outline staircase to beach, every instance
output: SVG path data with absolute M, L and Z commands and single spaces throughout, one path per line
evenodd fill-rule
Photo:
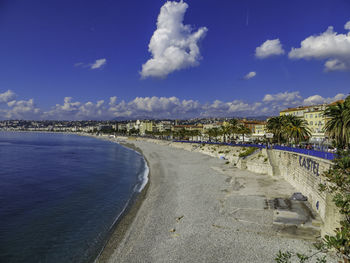
M 277 176 L 281 175 L 280 169 L 279 168 L 278 163 L 271 149 L 268 149 L 267 152 L 269 160 L 273 170 L 273 175 L 277 175 Z

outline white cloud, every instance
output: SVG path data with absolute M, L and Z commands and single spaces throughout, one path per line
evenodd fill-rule
M 325 71 L 329 71 L 350 70 L 350 31 L 346 34 L 339 34 L 333 30 L 333 26 L 329 26 L 326 31 L 318 35 L 309 36 L 301 42 L 301 48 L 292 48 L 288 55 L 292 59 L 311 59 L 326 60 L 325 65 Z M 345 24 L 344 28 L 347 30 L 350 30 L 350 21 Z
M 282 101 L 285 103 L 296 103 L 296 104 L 300 102 L 302 98 L 300 95 L 300 93 L 296 91 L 297 92 L 286 92 L 274 94 L 266 94 L 263 99 L 264 104 L 265 103 L 282 102 Z
M 137 97 L 129 102 L 123 101 L 117 102 L 117 97 L 110 97 L 108 104 L 101 100 L 95 103 L 89 102 L 85 103 L 79 102 L 73 102 L 73 99 L 69 97 L 65 98 L 63 105 L 56 105 L 51 111 L 47 112 L 45 118 L 58 119 L 112 119 L 117 117 L 136 118 L 181 118 L 204 117 L 213 117 L 217 116 L 221 117 L 244 116 L 272 115 L 277 114 L 281 110 L 290 107 L 315 104 L 328 103 L 344 98 L 345 94 L 339 94 L 332 98 L 324 98 L 319 95 L 315 95 L 304 99 L 299 92 L 284 92 L 275 94 L 266 94 L 261 101 L 249 103 L 242 100 L 235 100 L 226 102 L 218 100 L 208 103 L 202 103 L 192 100 L 181 100 L 176 97 Z
M 279 39 L 278 38 L 276 39 L 270 40 L 266 40 L 262 45 L 256 48 L 255 52 L 255 56 L 258 58 L 263 59 L 272 56 L 281 55 L 285 53 L 285 52 L 283 49 Z
M 114 97 L 110 97 L 110 100 L 109 105 L 111 106 L 116 104 L 117 98 L 116 96 L 112 96 Z
M 244 79 L 247 80 L 255 77 L 256 76 L 256 72 L 252 71 L 250 72 L 244 76 Z
M 290 107 L 328 103 L 345 98 L 345 94 L 337 94 L 336 96 L 327 98 L 317 94 L 304 98 L 297 92 L 287 92 L 272 94 L 266 94 L 260 101 L 250 102 L 240 100 L 224 101 L 216 100 L 212 102 L 203 103 L 193 100 L 182 100 L 176 97 L 137 97 L 129 102 L 123 101 L 117 101 L 117 97 L 113 96 L 106 100 L 99 100 L 95 102 L 84 102 L 76 101 L 70 97 L 65 97 L 62 104 L 57 104 L 47 111 L 42 110 L 36 106 L 33 99 L 25 100 L 10 100 L 6 103 L 3 103 L 0 108 L 0 119 L 24 119 L 79 120 L 108 120 L 120 117 L 124 117 L 132 119 L 153 118 L 157 119 L 164 118 L 172 118 L 215 117 L 223 117 L 242 116 L 240 117 L 267 115 L 277 115 L 280 110 Z
M 350 30 L 350 21 L 349 21 L 344 25 L 344 29 L 349 30 Z
M 0 94 L 0 104 L 2 103 L 6 103 L 12 100 L 16 97 L 16 95 L 13 91 L 9 90 L 5 91 L 7 92 L 1 93 Z
M 0 118 L 7 119 L 36 119 L 40 118 L 41 114 L 42 113 L 40 109 L 36 107 L 33 99 L 28 99 L 30 100 L 18 100 L 20 101 L 13 100 L 8 102 L 7 104 L 8 108 L 6 109 L 0 109 Z
M 190 25 L 184 25 L 183 22 L 185 13 L 188 7 L 187 3 L 186 3 L 181 0 L 180 2 L 172 1 L 167 1 L 161 8 L 157 23 L 157 28 L 153 34 L 149 44 L 149 51 L 152 55 L 152 58 L 142 65 L 142 70 L 140 74 L 143 78 L 150 77 L 159 77 L 163 78 L 174 71 L 198 65 L 201 58 L 198 42 L 205 37 L 207 30 L 206 26 L 200 28 L 195 32 L 191 32 L 193 31 Z
M 98 59 L 95 61 L 96 62 L 92 64 L 90 68 L 92 69 L 96 69 L 100 68 L 106 64 L 107 60 L 104 58 L 100 58 L 102 59 Z
M 102 68 L 105 64 L 106 66 L 107 60 L 106 58 L 100 58 L 102 59 L 98 59 L 93 63 L 87 63 L 79 62 L 74 64 L 74 67 L 80 67 L 84 68 L 97 69 Z
M 308 98 L 304 99 L 303 104 L 306 105 L 310 105 L 321 104 L 330 103 L 336 101 L 341 100 L 346 98 L 346 95 L 341 93 L 340 93 L 333 97 L 325 98 L 319 95 L 317 95 L 309 96 Z

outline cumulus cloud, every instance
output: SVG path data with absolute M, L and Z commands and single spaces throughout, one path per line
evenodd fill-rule
M 158 119 L 167 118 L 171 119 L 180 118 L 207 117 L 230 117 L 235 116 L 242 117 L 264 115 L 270 116 L 278 114 L 280 110 L 290 107 L 328 103 L 345 98 L 345 94 L 338 94 L 333 97 L 323 97 L 317 94 L 304 98 L 297 92 L 285 92 L 273 94 L 267 94 L 259 101 L 253 102 L 249 102 L 242 100 L 225 101 L 217 100 L 205 103 L 201 103 L 195 100 L 180 99 L 176 97 L 138 97 L 128 102 L 123 100 L 119 101 L 116 96 L 111 97 L 107 100 L 102 100 L 83 102 L 77 101 L 70 97 L 65 97 L 62 104 L 57 104 L 49 110 L 45 111 L 36 106 L 33 99 L 25 100 L 8 100 L 0 106 L 0 119 L 40 119 L 63 120 L 109 120 L 120 117 L 124 117 L 130 119 L 138 119 L 151 118 Z
M 28 99 L 30 100 L 11 100 L 6 103 L 7 108 L 1 107 L 0 110 L 0 119 L 39 119 L 41 115 L 42 111 L 38 108 L 36 106 L 33 99 Z
M 326 60 L 325 65 L 325 71 L 331 71 L 350 70 L 350 31 L 346 34 L 340 34 L 336 33 L 331 25 L 326 31 L 318 35 L 309 36 L 301 42 L 300 48 L 292 48 L 288 55 L 292 59 L 309 59 Z M 350 30 L 350 21 L 345 24 L 344 28 L 347 30 Z
M 81 103 L 83 102 L 73 101 L 73 97 L 65 97 L 63 104 L 56 104 L 51 110 L 44 113 L 43 116 L 44 119 L 56 119 L 67 120 L 74 119 L 72 120 L 101 119 L 105 119 L 112 116 L 106 115 L 107 109 L 105 103 L 104 105 L 104 100 L 100 100 L 95 103 L 91 102 Z
M 283 104 L 299 104 L 302 99 L 299 92 L 295 91 L 297 92 L 286 92 L 274 94 L 266 94 L 263 99 L 263 102 L 266 103 L 279 103 L 283 102 Z
M 262 45 L 256 48 L 255 52 L 255 56 L 258 58 L 263 59 L 272 56 L 281 55 L 285 53 L 284 49 L 283 49 L 279 39 L 278 38 L 276 39 L 270 40 L 266 40 Z
M 307 98 L 303 100 L 303 104 L 306 105 L 310 105 L 321 104 L 330 103 L 335 101 L 342 100 L 346 98 L 346 96 L 347 95 L 340 93 L 332 97 L 325 98 L 319 95 L 316 95 L 310 96 Z
M 98 59 L 93 63 L 87 63 L 79 62 L 74 64 L 75 67 L 80 67 L 84 68 L 97 69 L 102 68 L 105 64 L 106 66 L 107 60 L 106 58 L 100 58 L 102 59 Z
M 13 91 L 9 90 L 5 91 L 7 92 L 1 93 L 0 94 L 0 104 L 2 103 L 6 103 L 12 100 L 16 97 L 16 95 Z
M 152 58 L 142 65 L 142 70 L 140 74 L 143 78 L 150 77 L 159 77 L 163 78 L 174 71 L 198 65 L 201 58 L 198 42 L 205 37 L 207 31 L 207 27 L 200 27 L 197 31 L 193 32 L 191 25 L 184 25 L 183 22 L 185 13 L 189 5 L 181 0 L 180 2 L 172 1 L 167 1 L 161 8 L 157 23 L 157 28 L 151 38 L 149 45 L 149 52 L 152 54 Z
M 254 76 L 256 76 L 256 72 L 252 71 L 248 73 L 244 76 L 245 81 L 246 80 L 256 77 Z

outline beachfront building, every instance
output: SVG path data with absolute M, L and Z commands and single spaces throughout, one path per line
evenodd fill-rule
M 280 116 L 287 115 L 291 115 L 296 116 L 305 120 L 309 129 L 311 133 L 311 136 L 310 141 L 313 142 L 321 142 L 325 140 L 325 135 L 324 128 L 326 121 L 326 120 L 323 114 L 327 104 L 323 104 L 321 105 L 305 106 L 293 108 L 289 108 L 284 110 L 280 112 Z
M 175 125 L 172 127 L 172 131 L 175 132 L 177 132 L 183 129 L 189 131 L 197 130 L 201 132 L 202 134 L 203 132 L 203 126 L 202 124 L 199 124 L 195 125 Z
M 324 128 L 325 128 L 326 119 L 323 114 L 326 107 L 326 105 L 320 105 L 316 106 L 312 106 L 305 109 L 303 118 L 307 121 L 308 127 L 311 132 L 312 136 L 311 141 L 317 142 L 321 142 L 325 140 L 325 132 Z
M 220 123 L 214 122 L 216 123 L 211 123 L 203 124 L 203 129 L 204 131 L 214 128 L 220 128 L 221 124 L 220 126 Z
M 141 122 L 139 121 L 141 120 L 137 120 L 137 121 L 128 122 L 126 125 L 127 131 L 128 132 L 131 130 L 139 130 Z
M 155 127 L 156 127 L 156 131 L 161 132 L 170 131 L 172 128 L 172 122 L 170 121 L 159 121 L 161 122 L 157 123 Z
M 145 134 L 153 132 L 155 128 L 153 121 L 141 121 L 139 127 L 140 135 L 145 135 Z
M 266 122 L 261 122 L 256 124 L 255 124 L 254 128 L 254 132 L 252 134 L 253 137 L 259 138 L 263 138 L 266 134 L 267 133 Z
M 125 133 L 127 130 L 127 124 L 125 123 L 118 123 L 117 126 L 117 131 L 120 133 Z
M 280 116 L 287 115 L 291 115 L 299 117 L 303 119 L 307 122 L 307 127 L 311 130 L 311 135 L 310 142 L 320 143 L 326 140 L 325 126 L 327 119 L 324 115 L 325 110 L 328 105 L 332 105 L 338 102 L 344 102 L 342 101 L 337 101 L 330 104 L 324 104 L 309 106 L 304 106 L 293 108 L 289 108 L 284 110 L 280 112 Z
M 307 107 L 305 106 L 299 106 L 301 107 L 291 108 L 290 108 L 280 111 L 280 116 L 287 115 L 291 115 L 302 118 L 304 117 L 304 112 Z

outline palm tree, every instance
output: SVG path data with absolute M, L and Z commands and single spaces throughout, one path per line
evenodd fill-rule
M 199 130 L 189 130 L 188 132 L 187 130 L 187 135 L 192 137 L 192 141 L 193 141 L 193 137 L 196 136 L 200 136 L 200 134 L 201 134 Z
M 326 109 L 324 115 L 327 119 L 325 126 L 325 130 L 329 135 L 331 137 L 335 139 L 337 146 L 342 148 L 350 142 L 350 96 L 348 96 L 344 102 L 338 102 L 334 105 L 329 105 Z
M 275 138 L 277 138 L 278 144 L 280 144 L 282 139 L 283 130 L 285 125 L 285 119 L 282 117 L 284 116 L 278 116 L 268 119 L 267 124 L 267 128 L 269 132 L 273 133 Z
M 220 131 L 223 136 L 224 142 L 225 144 L 226 142 L 226 136 L 231 134 L 232 133 L 232 129 L 231 125 L 223 125 L 220 127 Z
M 297 144 L 304 139 L 311 136 L 311 132 L 309 128 L 307 126 L 307 122 L 304 120 L 295 116 L 289 115 L 288 117 L 284 118 L 285 122 L 285 126 L 284 129 L 285 133 L 289 138 L 293 138 L 295 143 Z
M 251 134 L 251 130 L 247 127 L 242 124 L 240 124 L 237 128 L 238 135 L 239 134 L 241 134 L 243 138 L 243 142 L 245 141 L 244 139 L 244 135 L 247 134 Z
M 209 137 L 209 141 L 211 141 L 211 138 L 214 137 L 216 142 L 217 142 L 217 137 L 221 135 L 220 129 L 216 127 L 208 129 L 206 133 L 207 133 Z
M 234 118 L 229 121 L 229 122 L 231 126 L 232 131 L 230 132 L 233 133 L 233 134 L 235 138 L 235 133 L 237 132 L 239 124 L 239 121 L 236 119 Z

